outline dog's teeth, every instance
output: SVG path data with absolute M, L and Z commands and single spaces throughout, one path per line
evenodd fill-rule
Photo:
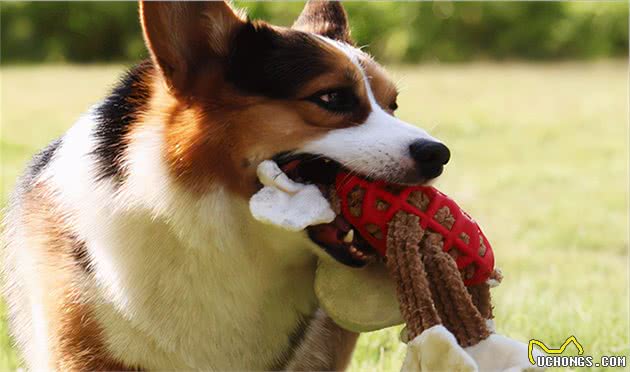
M 354 239 L 354 230 L 352 229 L 348 231 L 348 233 L 344 236 L 343 241 L 343 242 L 348 243 L 352 243 Z M 352 248 L 354 248 L 353 246 Z
M 350 246 L 349 249 L 350 254 L 356 259 L 364 260 L 366 259 L 366 255 L 355 247 L 354 246 Z

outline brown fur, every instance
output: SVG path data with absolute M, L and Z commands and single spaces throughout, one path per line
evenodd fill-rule
M 52 354 L 51 366 L 59 370 L 126 370 L 137 369 L 126 366 L 109 356 L 102 341 L 101 330 L 93 316 L 91 306 L 82 295 L 82 287 L 85 283 L 89 274 L 84 260 L 85 254 L 83 243 L 76 238 L 69 227 L 66 218 L 59 213 L 59 208 L 52 202 L 45 185 L 38 184 L 25 197 L 24 209 L 29 212 L 25 214 L 25 227 L 29 233 L 29 249 L 39 250 L 43 261 L 38 270 L 45 280 L 42 281 L 43 291 L 46 295 L 42 300 L 48 316 Z
M 392 81 L 383 67 L 370 58 L 366 58 L 361 61 L 364 68 L 369 79 L 371 88 L 376 100 L 383 109 L 393 114 L 397 105 L 396 100 L 397 102 L 398 91 L 395 84 Z
M 246 197 L 250 196 L 257 190 L 257 180 L 254 167 L 261 161 L 272 157 L 279 152 L 288 151 L 312 139 L 325 134 L 331 126 L 339 125 L 339 118 L 316 112 L 303 103 L 280 102 L 261 98 L 234 97 L 243 104 L 237 109 L 228 105 L 210 112 L 200 105 L 187 106 L 181 103 L 174 102 L 168 114 L 166 138 L 167 148 L 166 157 L 172 174 L 183 186 L 200 194 L 207 192 L 212 185 L 223 184 L 230 190 Z M 309 125 L 309 122 L 320 122 L 320 126 Z

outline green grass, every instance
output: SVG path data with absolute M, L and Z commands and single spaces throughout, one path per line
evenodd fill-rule
M 503 283 L 493 293 L 499 332 L 524 340 L 536 338 L 553 347 L 558 346 L 570 335 L 575 335 L 589 355 L 630 355 L 628 311 L 628 72 L 624 61 L 598 63 L 430 65 L 394 68 L 394 76 L 401 78 L 400 117 L 424 127 L 449 144 L 454 157 L 437 186 L 454 198 L 482 224 L 495 249 L 498 264 L 506 275 Z M 120 71 L 120 66 L 50 67 L 11 67 L 2 69 L 0 154 L 2 158 L 2 200 L 3 204 L 20 170 L 35 151 L 60 134 L 90 105 L 101 98 Z M 351 367 L 353 371 L 375 370 L 388 371 L 398 370 L 406 348 L 398 340 L 398 328 L 362 335 Z M 0 370 L 12 369 L 16 366 L 3 321 L 0 325 Z

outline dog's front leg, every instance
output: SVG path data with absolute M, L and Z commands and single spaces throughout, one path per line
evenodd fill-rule
M 307 327 L 302 341 L 296 348 L 292 358 L 288 362 L 286 366 L 286 370 L 293 371 L 336 371 L 345 370 L 349 362 L 359 334 L 342 329 L 322 310 L 318 309 Z

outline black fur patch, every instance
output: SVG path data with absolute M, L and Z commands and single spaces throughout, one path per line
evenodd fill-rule
M 148 73 L 153 71 L 154 67 L 151 61 L 146 60 L 129 70 L 121 79 L 111 93 L 97 110 L 97 123 L 94 133 L 96 144 L 92 154 L 96 157 L 97 171 L 96 179 L 100 180 L 112 177 L 117 183 L 121 183 L 126 176 L 122 164 L 128 144 L 125 137 L 130 131 L 132 124 L 137 120 L 138 116 L 146 107 L 150 94 L 148 85 L 145 79 Z
M 90 259 L 85 242 L 80 240 L 73 236 L 71 236 L 72 242 L 71 250 L 71 254 L 75 262 L 79 269 L 83 272 L 87 274 L 92 274 L 93 270 L 90 263 Z
M 278 371 L 286 369 L 287 363 L 292 359 L 301 343 L 303 342 L 310 323 L 314 320 L 314 313 L 309 315 L 301 314 L 295 328 L 289 336 L 287 347 L 278 359 L 268 370 L 273 371 Z
M 56 153 L 62 142 L 63 136 L 51 142 L 43 149 L 33 156 L 21 178 L 18 183 L 21 192 L 27 192 L 31 190 L 35 181 L 49 163 L 55 153 Z
M 276 98 L 292 98 L 299 87 L 315 77 L 327 71 L 330 67 L 331 56 L 323 49 L 314 36 L 298 31 L 291 31 L 282 34 L 262 23 L 249 22 L 238 31 L 233 42 L 233 49 L 227 65 L 226 79 L 244 92 Z

